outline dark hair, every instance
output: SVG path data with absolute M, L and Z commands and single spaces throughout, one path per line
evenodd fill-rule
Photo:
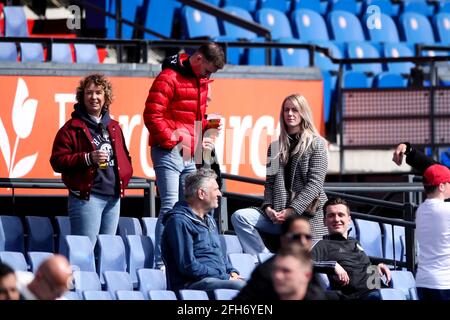
M 436 186 L 425 184 L 424 182 L 424 190 L 427 195 L 434 193 L 438 188 L 440 186 Z
M 217 69 L 221 69 L 224 67 L 225 63 L 225 55 L 223 50 L 221 46 L 213 42 L 209 42 L 197 48 L 197 52 L 201 53 L 207 61 L 213 63 L 214 65 Z
M 78 103 L 84 105 L 84 92 L 86 88 L 91 82 L 98 86 L 102 88 L 105 94 L 105 103 L 102 109 L 102 113 L 109 108 L 113 100 L 112 84 L 104 75 L 100 74 L 91 74 L 79 81 L 79 85 L 76 90 L 76 99 Z
M 297 259 L 303 264 L 310 266 L 312 265 L 312 261 L 311 254 L 310 250 L 309 250 L 303 246 L 295 242 L 293 242 L 281 247 L 277 253 L 277 256 L 285 257 L 290 256 L 292 256 Z
M 2 278 L 12 273 L 13 274 L 14 274 L 14 270 L 9 266 L 5 264 L 0 262 L 0 278 Z
M 339 197 L 335 197 L 337 198 L 331 198 L 326 201 L 323 207 L 324 219 L 326 215 L 326 209 L 328 206 L 339 205 L 339 204 L 343 205 L 347 208 L 347 212 L 350 216 L 350 208 L 346 200 L 343 199 Z
M 302 220 L 308 223 L 309 225 L 309 222 L 305 217 L 294 214 L 293 214 L 289 216 L 288 217 L 281 225 L 281 231 L 280 235 L 282 236 L 286 235 L 289 231 L 292 225 L 298 220 Z

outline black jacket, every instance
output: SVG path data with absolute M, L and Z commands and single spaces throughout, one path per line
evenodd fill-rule
M 420 175 L 423 175 L 424 171 L 430 166 L 434 164 L 439 164 L 435 160 L 425 155 L 425 154 L 418 150 L 413 148 L 412 147 L 409 142 L 404 142 L 405 145 L 406 143 L 407 149 L 405 154 L 406 156 L 406 163 L 408 164 L 416 170 L 417 170 Z

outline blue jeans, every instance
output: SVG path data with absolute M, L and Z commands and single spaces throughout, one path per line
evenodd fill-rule
M 161 203 L 160 210 L 155 230 L 155 261 L 156 267 L 160 267 L 164 265 L 161 256 L 161 245 L 160 247 L 161 238 L 164 228 L 162 221 L 165 214 L 172 209 L 175 203 L 184 199 L 184 178 L 190 173 L 196 170 L 195 163 L 192 161 L 185 161 L 176 148 L 169 150 L 164 149 L 157 146 L 151 146 L 151 156 L 155 172 L 157 185 Z
M 254 255 L 261 253 L 268 253 L 270 252 L 265 245 L 258 231 L 259 230 L 272 234 L 280 234 L 281 230 L 281 224 L 274 224 L 271 220 L 254 208 L 239 209 L 232 215 L 231 220 L 235 231 L 242 245 L 244 252 Z
M 246 284 L 246 282 L 241 280 L 224 280 L 216 278 L 208 277 L 193 283 L 188 286 L 187 289 L 202 290 L 207 291 L 208 295 L 211 300 L 215 300 L 214 293 L 214 289 L 230 289 L 241 290 Z
M 83 200 L 69 194 L 68 201 L 68 214 L 70 219 L 71 229 L 71 234 L 76 235 L 84 235 L 89 237 L 94 247 L 96 242 L 98 234 L 109 234 L 116 235 L 120 212 L 120 198 L 112 196 L 104 196 L 95 194 L 91 194 L 89 200 Z
M 438 300 L 450 300 L 450 289 L 433 289 L 421 287 L 417 287 L 417 291 L 419 300 L 433 301 Z

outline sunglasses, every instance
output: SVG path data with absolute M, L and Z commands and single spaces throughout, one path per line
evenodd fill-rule
M 292 240 L 299 240 L 303 238 L 309 241 L 313 238 L 312 237 L 310 234 L 298 233 L 289 233 L 291 234 L 287 234 L 287 237 Z

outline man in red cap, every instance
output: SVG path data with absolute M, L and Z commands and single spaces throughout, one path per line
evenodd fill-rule
M 423 182 L 425 191 L 427 198 L 419 207 L 416 213 L 416 235 L 419 248 L 418 267 L 416 277 L 416 284 L 419 297 L 420 300 L 450 300 L 450 203 L 443 200 L 450 198 L 450 170 L 445 166 L 438 164 L 433 164 L 426 169 L 423 175 Z

